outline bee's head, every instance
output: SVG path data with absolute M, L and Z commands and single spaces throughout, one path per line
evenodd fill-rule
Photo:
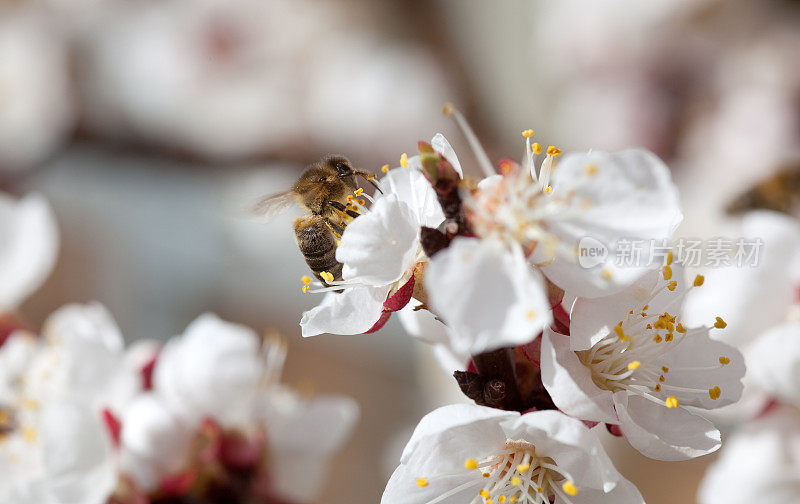
M 336 171 L 338 177 L 343 178 L 355 175 L 352 165 L 348 159 L 342 156 L 332 155 L 325 158 L 323 161 L 328 167 Z

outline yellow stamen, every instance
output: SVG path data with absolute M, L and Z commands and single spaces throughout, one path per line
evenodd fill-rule
M 490 473 L 486 472 L 485 472 L 481 475 L 485 478 L 489 478 L 491 475 Z
M 453 112 L 454 108 L 452 104 L 450 103 L 445 103 L 442 107 L 442 114 L 446 116 L 450 116 Z
M 521 479 L 518 477 L 514 476 L 511 480 L 512 485 L 517 486 L 521 484 Z
M 423 478 L 421 477 L 416 480 L 416 484 L 420 487 L 424 487 L 428 486 L 428 482 L 426 478 Z
M 389 165 L 387 164 L 386 164 L 381 167 L 381 171 L 384 173 L 387 173 L 389 169 Z
M 519 464 L 517 467 L 517 471 L 520 471 L 518 472 L 523 473 L 530 469 L 530 464 L 528 463 L 526 464 Z
M 564 492 L 571 496 L 574 496 L 578 494 L 578 490 L 576 486 L 570 481 L 566 481 L 562 486 L 562 488 Z
M 685 333 L 686 331 L 686 330 L 682 325 L 681 323 L 678 323 L 676 327 L 676 330 L 680 333 Z
M 730 359 L 724 356 L 720 356 L 719 359 L 720 364 L 724 365 L 723 366 L 728 364 L 730 363 Z
M 321 278 L 327 282 L 331 282 L 334 280 L 334 276 L 330 272 L 324 271 L 320 273 Z
M 400 158 L 400 166 L 404 168 L 406 168 L 408 164 L 408 158 L 406 153 L 403 153 Z
M 661 366 L 663 367 L 661 368 L 664 373 L 669 373 L 669 367 L 665 366 Z
M 522 136 L 525 138 L 530 138 L 534 136 L 534 131 L 531 129 L 527 129 L 523 131 L 522 132 Z
M 536 154 L 537 154 L 541 153 L 542 149 L 540 144 L 538 142 L 534 142 L 531 146 L 531 150 Z
M 306 276 L 302 276 L 301 279 L 302 283 L 306 285 L 309 285 L 311 282 L 312 281 L 310 277 Z
M 667 255 L 666 265 L 671 265 L 673 261 L 674 257 L 674 256 L 672 251 L 669 251 Z
M 303 285 L 301 289 L 302 293 L 308 293 L 310 291 L 310 287 L 307 285 Z
M 679 406 L 678 399 L 673 396 L 671 396 L 666 399 L 665 403 L 667 408 L 675 408 Z
M 627 367 L 630 370 L 635 370 L 641 366 L 641 362 L 639 361 L 633 361 L 629 363 Z
M 662 268 L 662 271 L 664 280 L 670 280 L 672 276 L 672 268 L 668 265 L 667 265 Z
M 547 186 L 544 190 L 545 193 L 548 194 L 552 193 L 552 188 L 551 186 Z
M 656 384 L 655 389 L 654 387 L 655 392 L 660 392 L 661 390 L 661 384 L 659 383 L 660 384 Z
M 714 326 L 715 328 L 724 329 L 727 325 L 727 323 L 720 317 L 716 317 L 716 322 L 715 320 Z
M 548 155 L 557 156 L 561 154 L 561 150 L 552 145 L 547 148 L 547 151 L 546 151 Z
M 674 291 L 677 286 L 677 281 L 673 281 L 675 280 L 669 282 L 667 287 L 669 291 Z
M 721 395 L 721 390 L 719 386 L 714 386 L 716 387 L 711 388 L 708 390 L 710 398 L 713 400 L 718 400 Z
M 502 495 L 498 497 L 498 502 L 503 503 L 506 501 L 506 497 Z
M 468 458 L 467 460 L 466 458 L 464 465 L 466 469 L 473 470 L 477 468 L 478 466 L 478 462 L 476 459 L 472 458 Z
M 693 285 L 698 287 L 703 285 L 704 281 L 704 276 L 698 274 L 695 278 L 693 284 Z

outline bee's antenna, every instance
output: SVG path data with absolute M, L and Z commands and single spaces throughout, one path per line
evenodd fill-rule
M 354 173 L 362 177 L 368 182 L 379 192 L 383 194 L 382 190 L 375 180 L 375 177 L 371 173 L 360 170 L 355 170 Z

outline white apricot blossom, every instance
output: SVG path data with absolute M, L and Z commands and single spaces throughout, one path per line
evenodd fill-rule
M 318 288 L 310 292 L 339 291 L 328 293 L 319 305 L 304 313 L 300 324 L 304 338 L 325 333 L 338 334 L 358 334 L 377 330 L 387 321 L 392 312 L 399 310 L 409 302 L 416 282 L 415 273 L 418 264 L 428 261 L 420 243 L 420 230 L 422 226 L 437 228 L 445 219 L 434 189 L 421 171 L 419 156 L 408 158 L 404 154 L 399 168 L 388 170 L 379 183 L 382 191 L 375 194 L 372 205 L 368 208 L 356 198 L 351 198 L 360 215 L 347 225 L 336 251 L 336 259 L 343 264 L 341 281 L 328 281 L 330 287 Z M 438 134 L 432 140 L 431 145 L 447 159 L 460 175 L 460 166 L 452 148 L 442 135 Z M 303 281 L 308 286 L 312 281 L 306 276 Z M 360 189 L 355 196 L 366 197 Z
M 557 164 L 556 159 L 562 152 L 553 146 L 549 147 L 537 173 L 535 163 L 536 154 L 542 148 L 530 141 L 533 132 L 526 131 L 526 154 L 521 167 L 507 161 L 502 168 L 503 173 L 483 180 L 473 195 L 465 201 L 471 224 L 477 236 L 520 246 L 531 263 L 535 265 L 555 284 L 573 295 L 585 297 L 595 297 L 613 293 L 630 284 L 650 267 L 644 253 L 642 264 L 626 265 L 615 264 L 614 257 L 621 241 L 638 239 L 659 240 L 669 238 L 682 219 L 677 190 L 671 180 L 668 168 L 653 154 L 644 150 L 631 150 L 609 153 L 594 150 L 584 154 L 568 154 Z M 583 255 L 591 248 L 598 254 L 590 257 Z
M 42 196 L 37 194 L 30 194 L 19 200 L 0 192 L 0 235 L 2 239 L 0 246 L 0 287 L 0 313 L 13 311 L 46 280 L 54 266 L 58 251 L 58 232 L 55 217 L 50 206 Z
M 521 414 L 474 405 L 460 404 L 442 407 L 425 416 L 415 430 L 403 453 L 400 464 L 389 481 L 381 500 L 381 504 L 453 504 L 471 502 L 553 504 L 643 504 L 643 500 L 637 489 L 617 472 L 596 436 L 581 422 L 556 411 L 541 411 Z
M 267 463 L 271 493 L 294 502 L 307 502 L 316 497 L 331 459 L 351 435 L 359 414 L 359 408 L 351 398 L 336 396 L 303 397 L 278 383 L 286 356 L 286 344 L 277 338 L 263 340 L 250 328 L 224 321 L 207 312 L 192 322 L 181 336 L 173 338 L 164 346 L 155 365 L 152 391 L 141 395 L 127 408 L 122 419 L 121 444 L 121 463 L 123 472 L 132 478 L 139 489 L 148 492 L 155 490 L 163 479 L 186 471 L 191 463 L 192 440 L 207 420 L 226 430 L 239 433 L 247 439 L 257 439 L 261 432 L 265 432 Z M 258 459 L 262 454 L 258 450 L 254 456 Z
M 79 502 L 102 504 L 116 485 L 116 471 L 111 447 L 113 434 L 103 422 L 104 415 L 122 407 L 138 388 L 138 377 L 123 365 L 122 336 L 107 311 L 99 304 L 65 306 L 49 317 L 39 338 L 22 331 L 14 332 L 0 349 L 0 460 L 5 470 L 0 478 L 0 501 L 30 504 L 48 502 Z
M 590 299 L 577 298 L 572 308 L 569 336 L 546 328 L 542 341 L 541 362 L 542 381 L 557 407 L 568 414 L 584 420 L 618 425 L 631 444 L 646 456 L 661 460 L 684 460 L 714 451 L 720 447 L 720 434 L 713 424 L 694 411 L 718 408 L 735 402 L 742 394 L 741 380 L 745 370 L 743 358 L 739 351 L 727 344 L 710 338 L 711 326 L 684 327 L 681 317 L 681 304 L 689 287 L 683 277 L 683 269 L 677 264 L 668 264 L 660 271 L 652 271 L 623 291 L 607 297 Z M 712 328 L 723 329 L 727 323 L 717 317 Z M 703 276 L 697 276 L 690 285 L 697 287 L 704 283 Z

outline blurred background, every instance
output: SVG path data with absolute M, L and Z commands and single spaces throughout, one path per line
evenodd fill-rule
M 712 237 L 723 219 L 723 205 L 755 181 L 798 162 L 800 131 L 800 2 L 786 0 L 560 0 L 554 2 L 445 0 L 0 0 L 0 190 L 19 195 L 40 191 L 53 203 L 61 231 L 61 251 L 56 270 L 42 289 L 21 308 L 22 316 L 34 326 L 64 303 L 98 300 L 110 307 L 128 340 L 174 336 L 204 310 L 259 329 L 278 328 L 291 343 L 285 379 L 313 391 L 347 393 L 361 402 L 363 417 L 357 437 L 337 460 L 324 500 L 328 504 L 377 502 L 402 447 L 420 417 L 435 406 L 462 399 L 452 379 L 439 369 L 428 348 L 405 335 L 396 320 L 374 335 L 299 338 L 299 314 L 320 300 L 300 293 L 299 277 L 308 271 L 294 243 L 290 215 L 263 226 L 232 217 L 257 196 L 287 189 L 306 164 L 330 152 L 346 154 L 358 167 L 376 171 L 440 130 L 451 139 L 468 173 L 479 173 L 459 134 L 440 112 L 443 101 L 452 101 L 465 113 L 494 159 L 522 154 L 521 129 L 534 128 L 537 141 L 569 149 L 648 147 L 667 161 L 682 192 L 686 216 L 682 236 Z M 639 486 L 648 504 L 693 502 L 697 483 L 710 459 L 664 464 L 642 459 L 621 440 L 608 437 L 608 446 L 620 470 Z

